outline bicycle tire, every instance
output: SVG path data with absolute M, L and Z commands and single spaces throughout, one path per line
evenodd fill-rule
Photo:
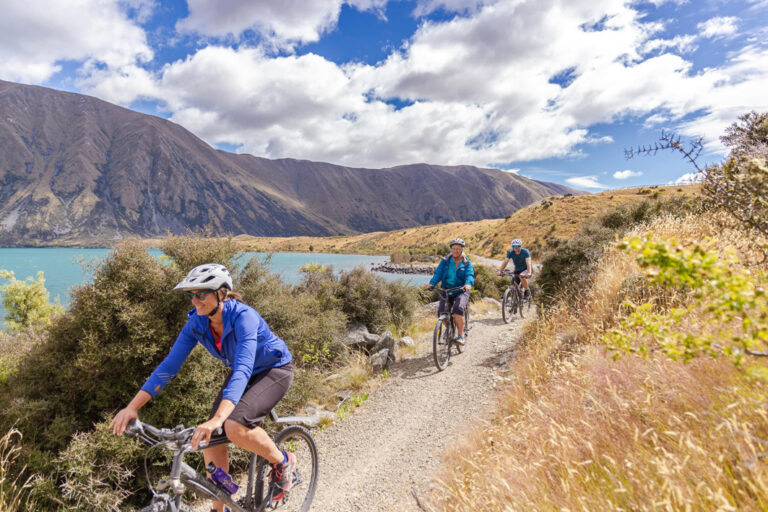
M 518 302 L 518 311 L 521 318 L 525 318 L 524 307 L 524 293 L 519 287 L 517 292 Z
M 140 512 L 169 512 L 172 510 L 169 503 L 163 503 L 158 501 L 147 506 L 141 509 Z M 187 505 L 182 503 L 179 508 L 179 512 L 194 512 L 192 508 Z
M 296 470 L 301 480 L 280 501 L 279 510 L 286 512 L 307 512 L 310 508 L 317 486 L 319 471 L 319 464 L 317 448 L 314 440 L 308 429 L 298 425 L 291 425 L 280 431 L 274 439 L 275 444 L 281 449 L 293 452 L 297 460 L 297 466 Z M 269 483 L 269 473 L 271 466 L 266 459 L 259 457 L 255 492 L 261 494 L 256 496 L 258 504 L 252 512 L 263 512 L 267 507 L 270 496 L 275 491 Z
M 505 290 L 502 302 L 502 317 L 503 321 L 507 324 L 511 322 L 514 314 L 511 310 L 512 305 L 511 302 L 511 296 L 510 289 L 509 287 Z
M 441 371 L 446 368 L 450 357 L 450 350 L 451 344 L 450 340 L 451 336 L 451 330 L 450 323 L 444 325 L 442 320 L 438 320 L 433 333 L 433 358 L 437 368 Z

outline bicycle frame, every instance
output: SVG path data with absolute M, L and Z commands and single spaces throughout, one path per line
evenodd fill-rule
M 454 301 L 456 297 L 450 297 L 448 293 L 464 289 L 464 287 L 456 287 L 454 288 L 445 289 L 443 288 L 436 288 L 434 289 L 441 297 L 445 299 L 446 311 L 438 318 L 443 319 L 442 316 L 445 315 L 446 317 L 445 319 L 448 323 L 448 325 L 453 333 L 455 334 L 456 330 L 455 321 L 453 317 L 452 310 L 453 301 Z M 467 303 L 467 308 L 469 307 L 469 303 Z
M 233 512 L 250 512 L 234 500 L 233 496 L 222 489 L 206 476 L 197 472 L 183 461 L 184 456 L 189 453 L 203 450 L 211 447 L 231 443 L 223 432 L 211 438 L 210 442 L 196 450 L 191 447 L 190 440 L 195 428 L 184 428 L 180 425 L 173 429 L 159 429 L 151 425 L 135 420 L 126 431 L 127 434 L 135 435 L 150 445 L 163 445 L 174 453 L 169 480 L 161 480 L 157 486 L 157 492 L 153 491 L 153 502 L 157 499 L 163 500 L 172 512 L 179 512 L 184 489 L 188 488 L 200 498 L 211 499 L 222 502 Z M 251 454 L 244 504 L 251 509 L 261 506 L 261 493 L 255 493 L 256 474 L 258 458 L 257 454 Z M 309 418 L 296 416 L 280 417 L 272 410 L 269 417 L 277 424 L 290 425 L 306 423 Z M 160 494 L 169 489 L 173 491 L 173 498 L 168 494 Z

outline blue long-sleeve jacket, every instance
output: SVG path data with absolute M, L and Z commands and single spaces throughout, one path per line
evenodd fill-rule
M 457 269 L 456 270 L 456 276 L 460 286 L 468 285 L 473 286 L 474 284 L 474 271 L 470 260 L 464 255 L 462 255 L 462 260 Z M 443 258 L 442 258 L 429 284 L 434 286 L 443 281 L 448 271 L 448 265 L 453 264 L 453 258 L 451 254 L 449 254 Z
M 292 356 L 285 342 L 271 332 L 266 322 L 253 308 L 235 300 L 229 300 L 222 303 L 223 331 L 221 338 L 221 355 L 216 349 L 210 326 L 210 322 L 208 316 L 198 316 L 194 308 L 188 314 L 189 318 L 176 340 L 169 353 L 143 385 L 141 389 L 154 396 L 176 375 L 196 344 L 200 343 L 216 358 L 233 370 L 232 376 L 223 391 L 222 398 L 227 399 L 237 404 L 244 392 L 247 384 L 252 376 L 268 369 L 285 365 L 292 361 Z

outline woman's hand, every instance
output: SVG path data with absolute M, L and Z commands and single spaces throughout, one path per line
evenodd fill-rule
M 117 413 L 110 424 L 109 428 L 112 429 L 113 433 L 119 436 L 123 434 L 129 422 L 133 419 L 138 419 L 138 411 L 133 408 L 128 406 Z
M 221 428 L 223 423 L 221 421 L 214 418 L 203 423 L 197 426 L 190 441 L 192 448 L 196 450 L 201 443 L 205 446 L 209 443 L 212 434 L 216 429 Z

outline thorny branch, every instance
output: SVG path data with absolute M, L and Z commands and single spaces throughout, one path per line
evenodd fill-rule
M 625 158 L 630 159 L 640 155 L 655 155 L 658 151 L 670 149 L 678 151 L 682 153 L 683 157 L 691 163 L 700 173 L 704 170 L 698 165 L 697 160 L 703 148 L 703 137 L 689 141 L 687 150 L 681 141 L 680 136 L 673 133 L 662 130 L 661 135 L 658 141 L 651 145 L 645 145 L 634 148 L 625 149 Z

